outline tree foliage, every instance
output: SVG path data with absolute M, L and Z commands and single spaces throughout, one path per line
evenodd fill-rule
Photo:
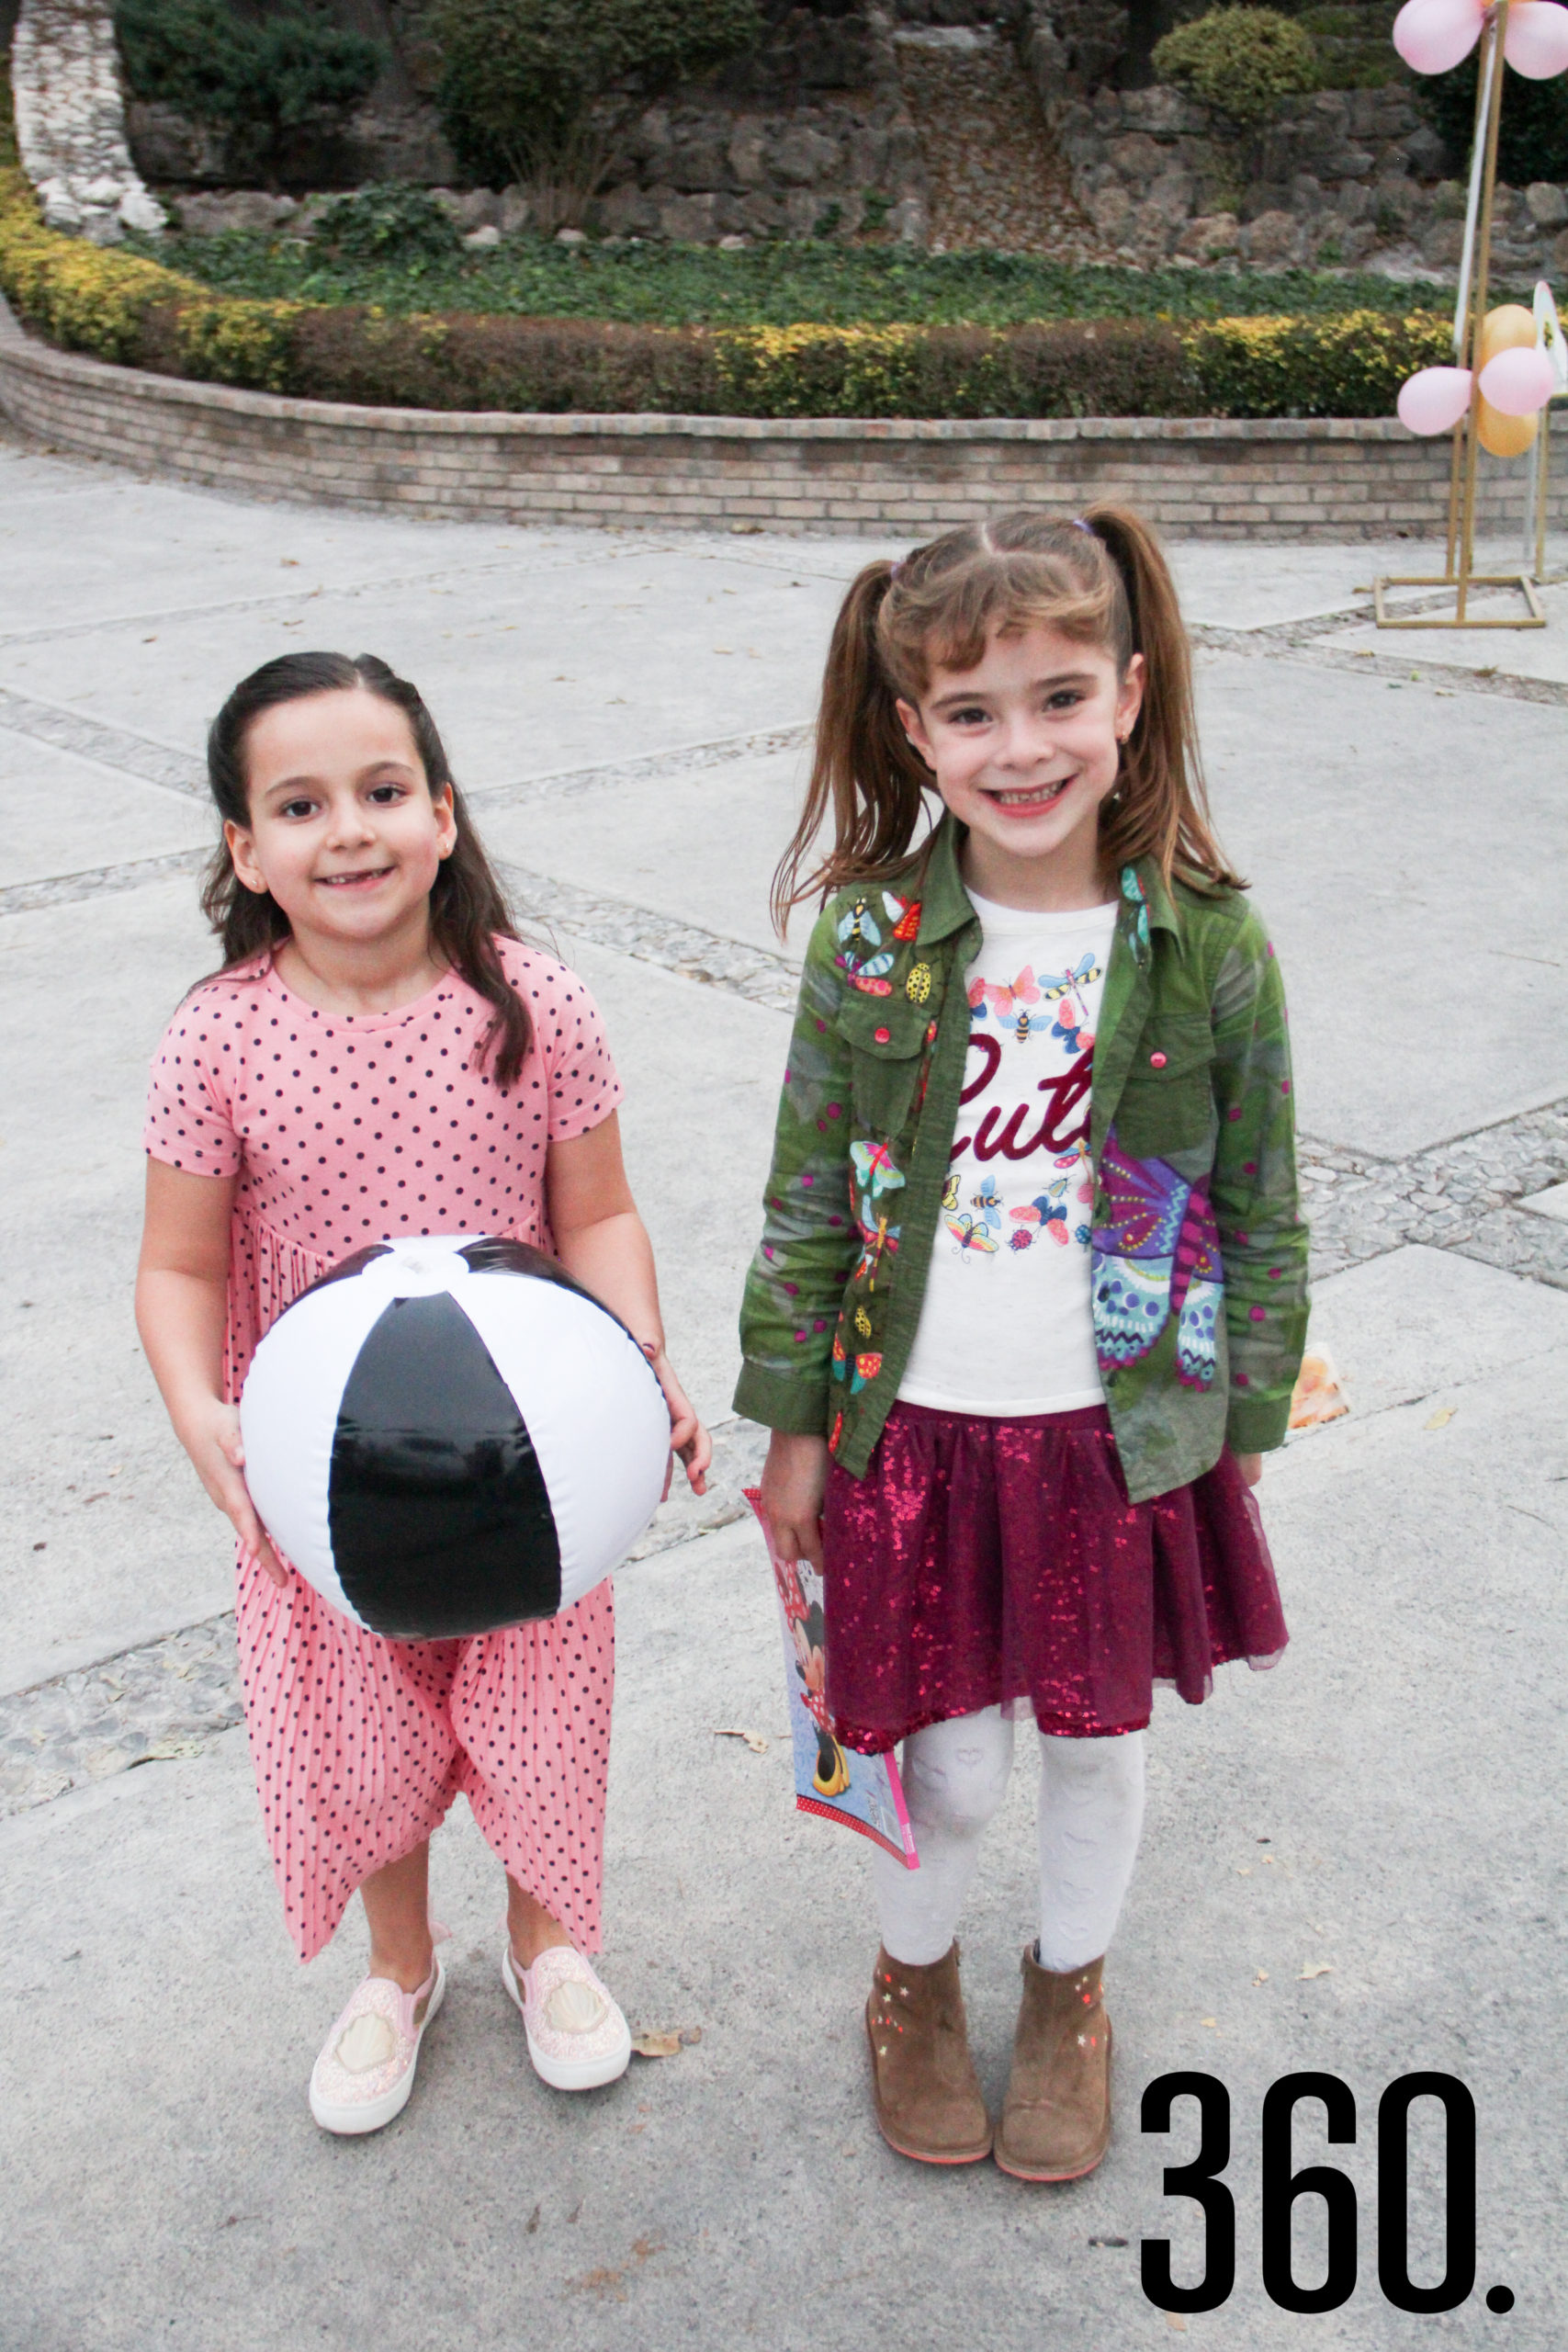
M 1512 187 L 1527 186 L 1533 181 L 1568 181 L 1568 76 L 1537 82 L 1506 71 L 1503 81 L 1497 168 L 1499 179 Z M 1417 96 L 1433 126 L 1443 139 L 1454 174 L 1461 176 L 1468 168 L 1475 114 L 1478 58 L 1473 55 L 1447 74 L 1422 78 Z
M 589 146 L 594 112 L 618 91 L 649 94 L 705 69 L 758 40 L 763 28 L 755 0 L 434 0 L 424 19 L 443 58 L 438 99 L 448 137 L 465 167 L 491 186 L 549 176 Z
M 381 71 L 385 55 L 375 41 L 334 23 L 313 0 L 279 0 L 258 18 L 240 15 L 223 0 L 115 0 L 115 26 L 129 84 L 136 96 L 172 104 L 188 116 L 228 131 L 239 164 L 273 165 L 287 132 L 346 110 L 366 97 Z
M 1194 96 L 1242 124 L 1257 124 L 1272 118 L 1284 97 L 1316 86 L 1316 51 L 1308 31 L 1274 9 L 1229 6 L 1169 32 L 1156 45 L 1152 62 L 1159 78 L 1190 87 Z

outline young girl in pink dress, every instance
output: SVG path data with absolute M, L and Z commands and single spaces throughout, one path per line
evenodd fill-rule
M 670 1405 L 672 1446 L 699 1494 L 711 1448 L 664 1353 L 653 1258 L 624 1172 L 615 1109 L 621 1091 L 592 999 L 573 972 L 519 942 L 421 696 L 378 660 L 313 653 L 270 662 L 234 690 L 210 731 L 208 768 L 224 833 L 202 900 L 224 949 L 221 971 L 192 990 L 169 1024 L 153 1066 L 146 1134 L 149 1183 L 137 1305 L 140 1331 L 178 1436 L 238 1537 L 238 1635 L 246 1714 L 265 1827 L 289 1931 L 304 1961 L 324 1948 L 357 1887 L 370 1925 L 369 1973 L 335 2023 L 311 2074 L 311 2112 L 331 2132 L 377 2130 L 407 2104 L 423 2031 L 446 1989 L 427 1890 L 430 1835 L 460 1792 L 507 1873 L 509 1939 L 502 1967 L 539 2075 L 563 2090 L 613 2081 L 631 2053 L 625 2018 L 584 1954 L 597 1950 L 614 1648 L 611 1584 L 553 1618 L 477 1637 L 404 1643 L 378 1637 L 335 1611 L 274 1554 L 246 1490 L 236 1401 L 254 1347 L 277 1314 L 337 1261 L 367 1243 L 401 1234 L 497 1234 L 547 1250 L 625 1321 L 648 1354 Z

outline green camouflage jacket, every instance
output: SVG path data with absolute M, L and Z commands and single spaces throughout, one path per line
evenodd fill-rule
M 1041 1143 L 1090 1095 L 1092 1312 L 1100 1374 L 1131 1498 L 1139 1501 L 1190 1481 L 1213 1466 L 1224 1447 L 1256 1452 L 1281 1443 L 1305 1335 L 1307 1234 L 1298 1208 L 1286 1012 L 1279 967 L 1256 912 L 1241 894 L 1165 886 L 1154 864 L 1122 870 L 1120 910 L 1092 1052 L 1043 1114 Z M 891 888 L 849 888 L 830 900 L 811 935 L 784 1079 L 761 1244 L 745 1285 L 737 1411 L 777 1430 L 826 1435 L 837 1462 L 863 1476 L 902 1377 L 919 1321 L 965 1074 L 971 1017 L 964 976 L 981 933 L 959 872 L 960 830 L 946 818 Z

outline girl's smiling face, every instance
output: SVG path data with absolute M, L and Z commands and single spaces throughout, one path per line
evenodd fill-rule
M 366 689 L 313 694 L 264 710 L 249 728 L 243 749 L 251 821 L 244 828 L 228 821 L 223 830 L 236 872 L 249 889 L 270 891 L 298 941 L 315 937 L 344 945 L 373 946 L 428 921 L 428 897 L 439 866 L 457 839 L 450 788 L 444 786 L 434 797 L 407 719 L 399 707 Z
M 980 895 L 1021 907 L 1076 909 L 1102 896 L 1097 840 L 1100 806 L 1117 783 L 1122 741 L 1131 730 L 1142 704 L 1144 662 L 1136 653 L 1120 676 L 1111 652 L 1036 624 L 991 635 L 979 664 L 962 673 L 936 666 L 918 705 L 899 700 L 897 713 L 911 743 L 933 770 L 942 801 L 969 832 L 964 861 L 966 879 Z

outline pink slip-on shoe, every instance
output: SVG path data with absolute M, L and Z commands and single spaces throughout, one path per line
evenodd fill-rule
M 502 1972 L 506 1989 L 523 2015 L 530 2057 L 536 2071 L 547 2085 L 564 2090 L 583 2090 L 611 2083 L 626 2072 L 631 2053 L 631 2036 L 623 2014 L 587 1960 L 570 1946 L 547 1947 L 526 1971 L 518 1971 L 509 1946 L 502 1955 Z
M 410 1994 L 388 1977 L 367 1976 L 355 1990 L 334 2024 L 313 2068 L 310 2087 L 310 2112 L 320 2127 L 337 2135 L 374 2132 L 396 2118 L 411 2097 L 423 2033 L 442 2004 L 446 1982 L 444 1966 L 437 1952 L 424 1984 Z

